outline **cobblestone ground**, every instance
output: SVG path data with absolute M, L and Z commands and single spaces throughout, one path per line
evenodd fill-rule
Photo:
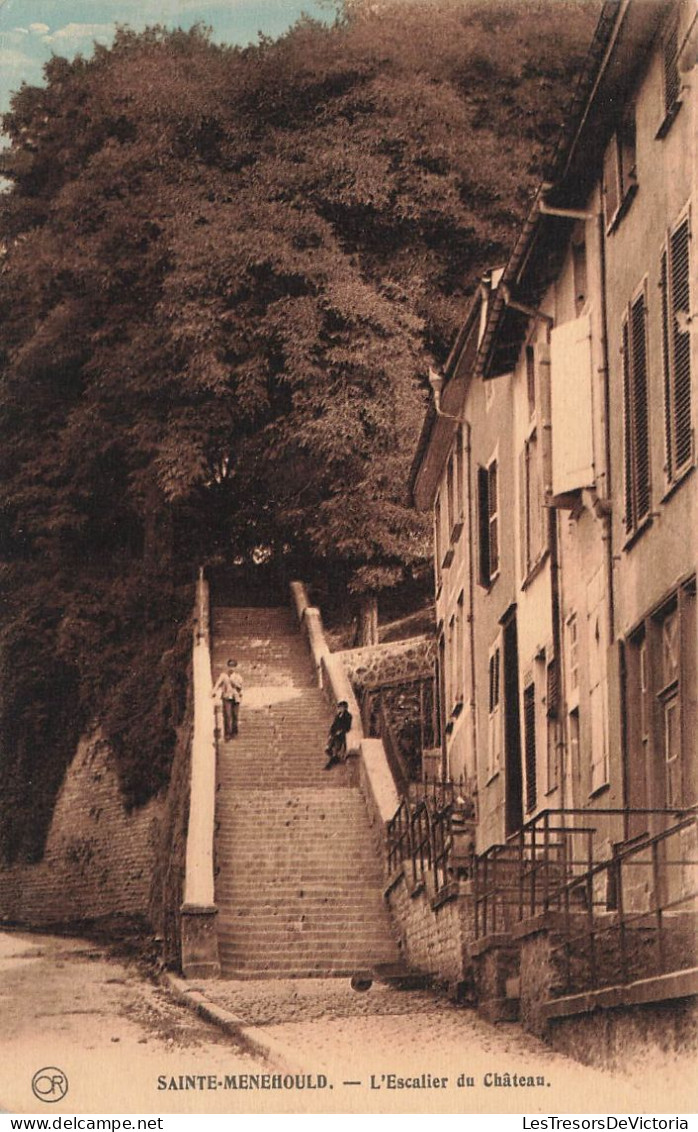
M 692 1112 L 695 1107 L 694 1063 L 687 1059 L 681 1062 L 657 1053 L 649 1074 L 646 1065 L 630 1067 L 630 1073 L 621 1075 L 583 1066 L 554 1051 L 513 1024 L 489 1025 L 472 1008 L 457 1006 L 435 992 L 419 991 L 404 992 L 376 984 L 365 994 L 352 991 L 347 979 L 234 982 L 207 985 L 207 994 L 235 1014 L 264 1030 L 290 1065 L 311 1073 L 325 1073 L 334 1086 L 331 1104 L 341 1104 L 333 1111 L 377 1113 L 392 1111 L 403 1112 Z

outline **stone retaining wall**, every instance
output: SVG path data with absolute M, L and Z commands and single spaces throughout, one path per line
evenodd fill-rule
M 427 884 L 412 890 L 403 869 L 393 878 L 386 892 L 386 898 L 398 936 L 401 950 L 409 966 L 434 975 L 437 980 L 454 987 L 471 982 L 469 944 L 472 938 L 472 897 L 466 884 L 449 889 L 450 899 L 435 900 L 431 877 L 427 876 Z
M 433 639 L 425 635 L 402 641 L 387 643 L 339 652 L 334 655 L 341 658 L 352 684 L 357 688 L 376 687 L 387 683 L 408 682 L 433 675 L 435 650 Z
M 163 802 L 155 799 L 139 810 L 126 812 L 116 772 L 110 759 L 108 745 L 97 735 L 81 740 L 58 796 L 42 861 L 36 864 L 22 864 L 0 867 L 0 919 L 36 926 L 99 919 L 116 916 L 147 920 Z
M 637 1006 L 626 1006 L 611 1010 L 600 1010 L 551 1021 L 546 1034 L 546 1040 L 553 1048 L 583 1063 L 612 1071 L 624 1071 L 630 1059 L 637 1061 L 641 1060 L 650 1067 L 666 1057 L 698 1049 L 698 997 Z

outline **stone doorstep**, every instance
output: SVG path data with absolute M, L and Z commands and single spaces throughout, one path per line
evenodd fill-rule
M 647 1004 L 698 996 L 698 966 L 688 969 L 640 980 L 626 984 L 612 986 L 548 1001 L 542 1007 L 543 1016 L 548 1020 L 573 1016 L 595 1010 Z
M 495 933 L 473 940 L 467 945 L 470 959 L 475 958 L 491 950 L 511 947 L 512 943 L 512 937 L 510 933 Z
M 564 931 L 567 922 L 564 913 L 549 911 L 528 918 L 514 925 L 511 930 L 511 938 L 517 940 L 525 938 L 531 935 L 543 932 L 559 932 Z M 573 915 L 581 915 L 586 919 L 586 913 L 576 913 Z
M 508 998 L 503 998 L 491 999 L 483 1003 L 478 1006 L 478 1015 L 490 1023 L 509 1022 L 516 1022 L 519 1018 L 519 1002 L 518 998 Z

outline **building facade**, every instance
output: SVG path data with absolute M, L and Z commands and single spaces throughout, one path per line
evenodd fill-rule
M 698 368 L 698 254 L 695 249 L 698 40 L 695 5 L 685 0 L 624 0 L 605 5 L 549 182 L 541 186 L 506 267 L 482 281 L 436 389 L 411 476 L 415 504 L 433 511 L 444 775 L 465 778 L 476 804 L 478 854 L 500 845 L 544 812 L 564 812 L 572 825 L 594 810 L 594 854 L 605 860 L 638 837 L 654 835 L 696 802 L 696 562 L 698 558 L 698 495 L 695 471 L 696 379 Z

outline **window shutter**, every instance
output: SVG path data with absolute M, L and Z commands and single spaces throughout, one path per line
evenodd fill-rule
M 617 138 L 614 134 L 606 151 L 604 161 L 603 182 L 605 205 L 605 219 L 607 227 L 611 225 L 618 211 L 620 204 L 620 196 L 619 192 L 620 176 Z
M 488 484 L 489 480 L 487 468 L 478 467 L 477 475 L 478 495 L 479 543 L 479 564 L 480 584 L 488 587 L 490 579 L 489 530 L 489 501 Z
M 535 684 L 530 684 L 524 690 L 523 702 L 524 726 L 525 761 L 526 810 L 530 811 L 535 809 L 537 798 L 536 762 L 535 709 Z
M 546 704 L 547 718 L 554 719 L 558 717 L 558 713 L 560 696 L 560 687 L 559 666 L 556 656 L 548 661 L 546 677 Z
M 590 319 L 587 315 L 553 328 L 551 335 L 551 417 L 552 439 L 552 489 L 554 494 L 561 494 L 594 485 L 592 402 L 592 344 Z
M 488 524 L 489 566 L 489 579 L 497 572 L 499 565 L 498 526 L 497 501 L 497 462 L 493 460 L 488 469 Z
M 631 306 L 631 326 L 632 340 L 631 345 L 632 379 L 634 463 L 636 522 L 644 518 L 650 511 L 650 466 L 647 357 L 646 314 L 644 294 L 641 294 Z
M 528 494 L 526 456 L 526 446 L 519 455 L 519 540 L 520 562 L 520 574 L 522 581 L 526 578 L 528 571 Z
M 671 237 L 671 334 L 673 338 L 673 424 L 675 455 L 675 471 L 687 463 L 692 457 L 691 429 L 691 349 L 689 324 L 687 320 L 690 313 L 689 254 L 690 236 L 688 218 L 681 223 Z
M 660 269 L 660 284 L 662 315 L 662 344 L 664 368 L 664 392 L 666 467 L 668 480 L 672 480 L 675 472 L 674 450 L 673 405 L 671 372 L 672 373 L 670 338 L 667 251 L 663 251 L 661 258 Z
M 664 41 L 663 50 L 665 112 L 670 112 L 678 101 L 681 87 L 678 66 L 678 20 L 674 19 L 673 23 Z
M 626 318 L 622 327 L 623 392 L 624 408 L 624 457 L 625 519 L 626 533 L 633 530 L 635 523 L 633 480 L 632 437 L 632 385 L 629 326 Z

